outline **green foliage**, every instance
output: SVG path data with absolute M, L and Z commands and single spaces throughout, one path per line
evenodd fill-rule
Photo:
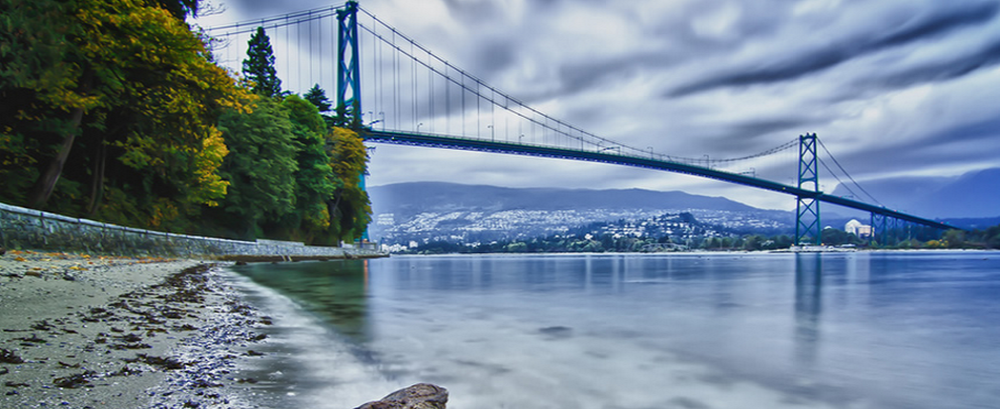
M 324 90 L 317 84 L 316 84 L 302 97 L 306 100 L 315 105 L 319 112 L 329 112 L 331 109 L 331 101 L 327 97 Z
M 166 228 L 180 219 L 193 215 L 203 203 L 211 205 L 224 195 L 227 187 L 216 171 L 227 151 L 215 124 L 223 109 L 239 109 L 245 95 L 226 72 L 210 62 L 203 39 L 163 7 L 167 2 L 132 0 L 0 0 L 0 62 L 0 100 L 20 102 L 0 105 L 0 178 L 17 181 L 0 190 L 5 201 L 91 217 L 130 217 L 122 224 Z M 111 202 L 126 197 L 135 202 L 135 212 L 119 212 L 123 204 Z M 190 11 L 195 3 L 180 1 Z M 33 182 L 32 195 L 25 193 Z
M 945 245 L 949 248 L 962 248 L 966 247 L 966 235 L 964 231 L 960 230 L 953 229 L 945 232 L 942 238 L 942 242 L 946 243 Z
M 1000 249 L 1000 226 L 995 226 L 988 228 L 984 235 L 984 240 L 986 248 L 996 249 Z
M 286 96 L 281 106 L 288 112 L 294 140 L 298 149 L 296 156 L 297 169 L 294 175 L 295 185 L 296 211 L 282 222 L 282 228 L 289 229 L 296 238 L 311 241 L 328 229 L 331 223 L 329 210 L 325 202 L 333 197 L 335 190 L 334 177 L 326 149 L 325 124 L 316 107 L 304 99 L 294 95 Z
M 184 20 L 186 16 L 190 15 L 196 18 L 199 8 L 199 0 L 157 0 L 156 3 L 169 12 L 177 19 Z
M 262 27 L 258 27 L 256 33 L 252 34 L 248 43 L 247 57 L 243 62 L 242 71 L 246 79 L 252 83 L 252 92 L 268 97 L 275 97 L 282 94 L 281 81 L 278 77 L 274 66 L 275 60 L 269 38 Z
M 333 199 L 328 202 L 332 221 L 329 229 L 333 237 L 341 240 L 352 241 L 361 237 L 366 230 L 371 218 L 370 200 L 361 185 L 361 177 L 367 173 L 367 164 L 368 160 L 367 151 L 360 137 L 355 132 L 345 128 L 337 127 L 328 137 L 333 148 L 330 154 L 330 165 L 333 170 L 336 188 Z
M 821 230 L 821 242 L 825 245 L 839 246 L 841 245 L 850 244 L 859 245 L 865 243 L 855 235 L 839 229 L 829 228 Z
M 252 37 L 244 72 L 262 99 L 239 87 L 227 71 L 213 64 L 204 37 L 191 31 L 183 19 L 198 10 L 197 0 L 0 0 L 0 101 L 0 201 L 37 207 L 73 216 L 84 216 L 118 224 L 192 233 L 229 233 L 237 237 L 291 238 L 326 243 L 358 237 L 370 221 L 370 204 L 359 182 L 366 168 L 366 150 L 357 135 L 347 131 L 330 132 L 316 105 L 328 110 L 326 97 L 317 85 L 308 95 L 310 101 L 293 95 L 278 101 L 272 98 L 282 93 L 269 40 L 262 28 Z
M 295 209 L 295 173 L 298 169 L 295 158 L 297 153 L 292 125 L 287 111 L 271 98 L 259 98 L 252 112 L 248 114 L 231 111 L 225 113 L 220 120 L 220 126 L 230 153 L 225 159 L 219 173 L 230 183 L 227 196 L 222 202 L 222 208 L 228 216 L 229 226 L 244 238 L 252 239 L 262 235 L 262 223 L 276 222 Z

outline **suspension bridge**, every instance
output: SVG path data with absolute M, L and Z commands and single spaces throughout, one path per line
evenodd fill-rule
M 807 134 L 761 152 L 734 158 L 691 158 L 658 153 L 650 146 L 645 149 L 597 136 L 545 113 L 500 90 L 437 55 L 358 5 L 354 0 L 344 4 L 204 29 L 222 48 L 216 57 L 231 67 L 246 54 L 235 48 L 260 26 L 268 32 L 276 51 L 275 65 L 279 73 L 294 73 L 301 92 L 315 84 L 336 90 L 336 114 L 368 142 L 597 162 L 674 172 L 717 180 L 789 195 L 796 199 L 795 243 L 821 243 L 820 202 L 870 213 L 873 242 L 887 243 L 909 224 L 941 229 L 953 229 L 948 224 L 883 207 L 844 170 L 815 134 Z M 792 154 L 795 165 L 783 164 L 781 175 L 795 169 L 797 184 L 779 183 L 780 177 L 768 177 L 758 171 L 776 168 L 775 156 Z M 853 198 L 831 195 L 820 190 L 820 166 L 851 192 Z M 818 153 L 824 152 L 840 171 L 839 175 Z M 854 188 L 868 197 L 870 202 L 858 200 Z

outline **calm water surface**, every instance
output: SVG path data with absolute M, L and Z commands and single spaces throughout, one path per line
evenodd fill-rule
M 274 321 L 268 342 L 256 349 L 268 352 L 242 374 L 262 381 L 250 389 L 250 399 L 266 407 L 352 408 L 415 382 L 432 382 L 451 391 L 450 408 L 1000 408 L 1000 252 L 862 252 L 817 254 L 724 254 L 399 257 L 366 261 L 269 264 L 234 267 L 233 282 Z

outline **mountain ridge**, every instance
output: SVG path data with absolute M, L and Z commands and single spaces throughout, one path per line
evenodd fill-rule
M 663 209 L 704 209 L 730 211 L 766 211 L 727 198 L 695 195 L 679 191 L 655 191 L 635 188 L 623 189 L 516 188 L 482 185 L 471 185 L 443 182 L 410 182 L 369 187 L 369 194 L 373 199 L 373 211 L 377 213 L 392 212 L 416 208 L 427 209 L 443 209 L 458 207 L 470 209 L 509 210 L 560 210 L 606 208 Z M 662 203 L 673 203 L 665 208 Z
M 867 190 L 873 193 L 880 203 L 887 207 L 923 217 L 936 219 L 977 218 L 988 218 L 1000 216 L 1000 205 L 996 204 L 1000 196 L 1000 167 L 971 171 L 961 175 L 949 177 L 934 176 L 926 177 L 911 176 L 884 178 L 865 181 L 862 186 Z M 835 188 L 832 194 L 838 196 L 850 196 L 851 194 L 844 185 Z

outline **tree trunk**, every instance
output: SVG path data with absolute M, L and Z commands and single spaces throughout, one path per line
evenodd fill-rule
M 104 179 L 106 163 L 106 147 L 102 138 L 98 147 L 97 160 L 96 158 L 92 180 L 91 193 L 90 201 L 88 205 L 88 215 L 93 216 L 96 212 L 103 197 L 104 185 Z
M 38 178 L 28 199 L 31 206 L 38 209 L 42 209 L 50 197 L 61 174 L 72 147 L 84 113 L 83 106 L 72 109 L 70 116 L 70 123 L 63 136 L 63 140 L 56 157 L 52 159 L 47 168 Z M 91 88 L 94 77 L 88 68 L 81 77 L 81 94 L 88 94 Z
M 68 157 L 76 137 L 76 132 L 82 120 L 83 112 L 83 108 L 75 108 L 71 115 L 71 125 L 64 136 L 63 141 L 56 156 L 49 164 L 46 170 L 38 179 L 29 198 L 29 202 L 33 208 L 41 209 L 46 203 L 51 195 L 58 180 Z

